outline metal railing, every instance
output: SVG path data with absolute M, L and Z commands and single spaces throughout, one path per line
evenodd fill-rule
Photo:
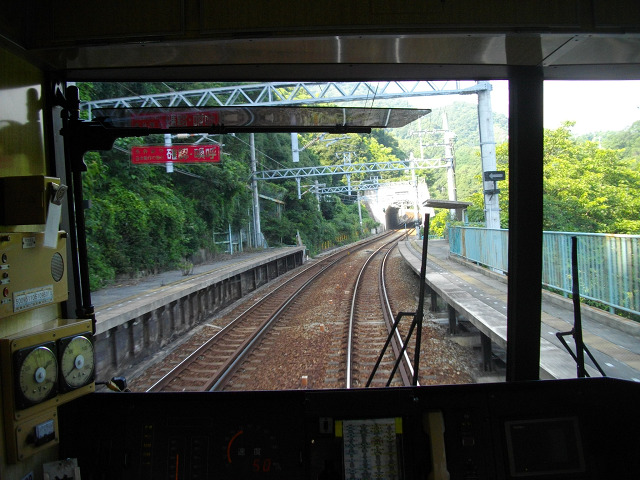
M 449 237 L 450 253 L 457 255 L 469 260 L 502 272 L 508 272 L 508 230 L 498 229 L 489 229 L 474 227 L 459 227 L 449 227 Z
M 542 281 L 543 285 L 567 294 L 571 294 L 571 237 L 578 236 L 578 254 L 580 293 L 581 297 L 604 304 L 611 308 L 640 315 L 640 235 L 619 235 L 564 232 L 543 232 L 543 252 Z M 508 272 L 508 230 L 496 230 L 473 227 L 451 226 L 449 230 L 449 239 L 450 253 L 499 271 Z

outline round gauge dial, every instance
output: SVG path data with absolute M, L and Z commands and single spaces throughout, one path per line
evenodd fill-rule
M 224 458 L 226 467 L 226 472 L 237 479 L 237 475 L 262 477 L 267 476 L 276 477 L 282 473 L 282 469 L 275 437 L 265 429 L 252 425 L 247 426 L 236 429 L 227 439 Z
M 90 339 L 84 336 L 76 336 L 65 342 L 61 341 L 60 346 L 61 350 L 60 361 L 60 367 L 62 378 L 69 387 L 74 388 L 78 388 L 87 384 L 93 380 L 94 368 L 94 346 Z
M 56 356 L 52 350 L 45 346 L 38 346 L 24 355 L 18 355 L 19 362 L 17 366 L 17 372 L 18 390 L 26 401 L 20 403 L 22 407 L 41 402 L 47 398 L 56 391 L 56 387 L 58 367 Z

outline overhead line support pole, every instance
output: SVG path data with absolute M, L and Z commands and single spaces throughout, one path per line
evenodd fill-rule
M 250 137 L 251 170 L 252 175 L 251 180 L 252 193 L 253 197 L 254 229 L 255 240 L 254 245 L 257 247 L 263 247 L 262 235 L 261 230 L 260 211 L 258 187 L 256 175 L 256 170 L 257 166 L 255 144 L 255 135 L 251 132 Z
M 487 82 L 479 82 L 487 85 L 487 88 L 478 91 L 478 120 L 480 141 L 485 212 L 486 227 L 490 229 L 500 229 L 500 219 L 499 198 L 491 181 L 484 180 L 484 172 L 496 170 L 496 152 L 491 104 L 491 85 Z

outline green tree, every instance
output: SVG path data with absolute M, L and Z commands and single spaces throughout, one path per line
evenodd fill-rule
M 633 160 L 637 166 L 640 161 L 640 121 L 636 121 L 628 128 L 624 130 L 616 132 L 601 132 L 590 136 L 592 141 L 601 142 L 602 146 L 609 149 L 618 150 L 622 150 L 621 154 L 623 158 Z
M 637 167 L 637 162 L 622 158 L 621 151 L 601 148 L 598 143 L 590 141 L 578 142 L 571 137 L 570 128 L 572 124 L 568 123 L 554 131 L 545 131 L 544 190 L 545 197 L 544 228 L 550 230 L 635 234 L 640 233 L 640 221 L 637 216 L 640 206 L 640 172 Z
M 554 130 L 545 130 L 544 143 L 543 228 L 548 231 L 568 231 L 602 233 L 640 234 L 640 221 L 637 213 L 640 209 L 640 171 L 637 159 L 625 157 L 622 150 L 601 148 L 598 142 L 577 139 L 570 134 L 573 123 L 569 122 Z M 508 148 L 507 143 L 496 146 L 497 168 L 506 172 L 507 180 L 500 183 L 501 227 L 506 228 L 508 224 L 508 187 L 509 183 Z M 475 222 L 483 220 L 483 195 L 479 192 L 471 196 L 473 206 L 468 209 L 469 220 Z

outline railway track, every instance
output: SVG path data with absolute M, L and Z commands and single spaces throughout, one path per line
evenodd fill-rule
M 222 389 L 245 359 L 249 356 L 256 345 L 263 343 L 266 333 L 272 330 L 286 312 L 295 316 L 296 309 L 289 308 L 298 302 L 302 293 L 313 283 L 334 265 L 342 264 L 356 252 L 367 248 L 369 243 L 362 243 L 356 246 L 338 252 L 310 265 L 246 310 L 173 367 L 161 378 L 154 383 L 147 391 L 201 391 Z M 380 242 L 380 236 L 373 241 Z
M 404 348 L 401 332 L 405 332 L 406 328 L 396 329 L 391 337 L 391 350 L 387 350 L 382 358 L 379 357 L 394 323 L 394 318 L 385 283 L 385 268 L 387 259 L 392 250 L 396 247 L 398 239 L 381 246 L 371 254 L 362 267 L 357 278 L 353 294 L 349 320 L 349 326 L 345 388 L 369 386 L 378 387 L 412 385 L 413 369 L 407 353 Z M 378 361 L 380 362 L 375 377 L 372 372 Z M 396 361 L 399 356 L 401 360 L 396 374 Z
M 402 236 L 394 236 L 344 259 L 323 278 L 322 284 L 342 283 L 342 288 L 334 290 L 317 286 L 302 294 L 298 301 L 301 307 L 285 314 L 256 351 L 251 354 L 238 373 L 234 376 L 225 389 L 244 390 L 282 388 L 356 388 L 365 386 L 369 375 L 385 342 L 392 319 L 391 310 L 383 281 L 383 268 L 386 258 Z M 401 343 L 394 339 L 394 350 L 387 352 L 373 386 L 398 386 L 410 384 L 410 374 L 395 378 L 392 382 L 386 382 L 385 378 L 390 377 L 396 358 L 392 353 L 401 349 Z M 317 318 L 322 319 L 332 315 L 336 321 L 319 325 L 325 335 L 309 330 Z

